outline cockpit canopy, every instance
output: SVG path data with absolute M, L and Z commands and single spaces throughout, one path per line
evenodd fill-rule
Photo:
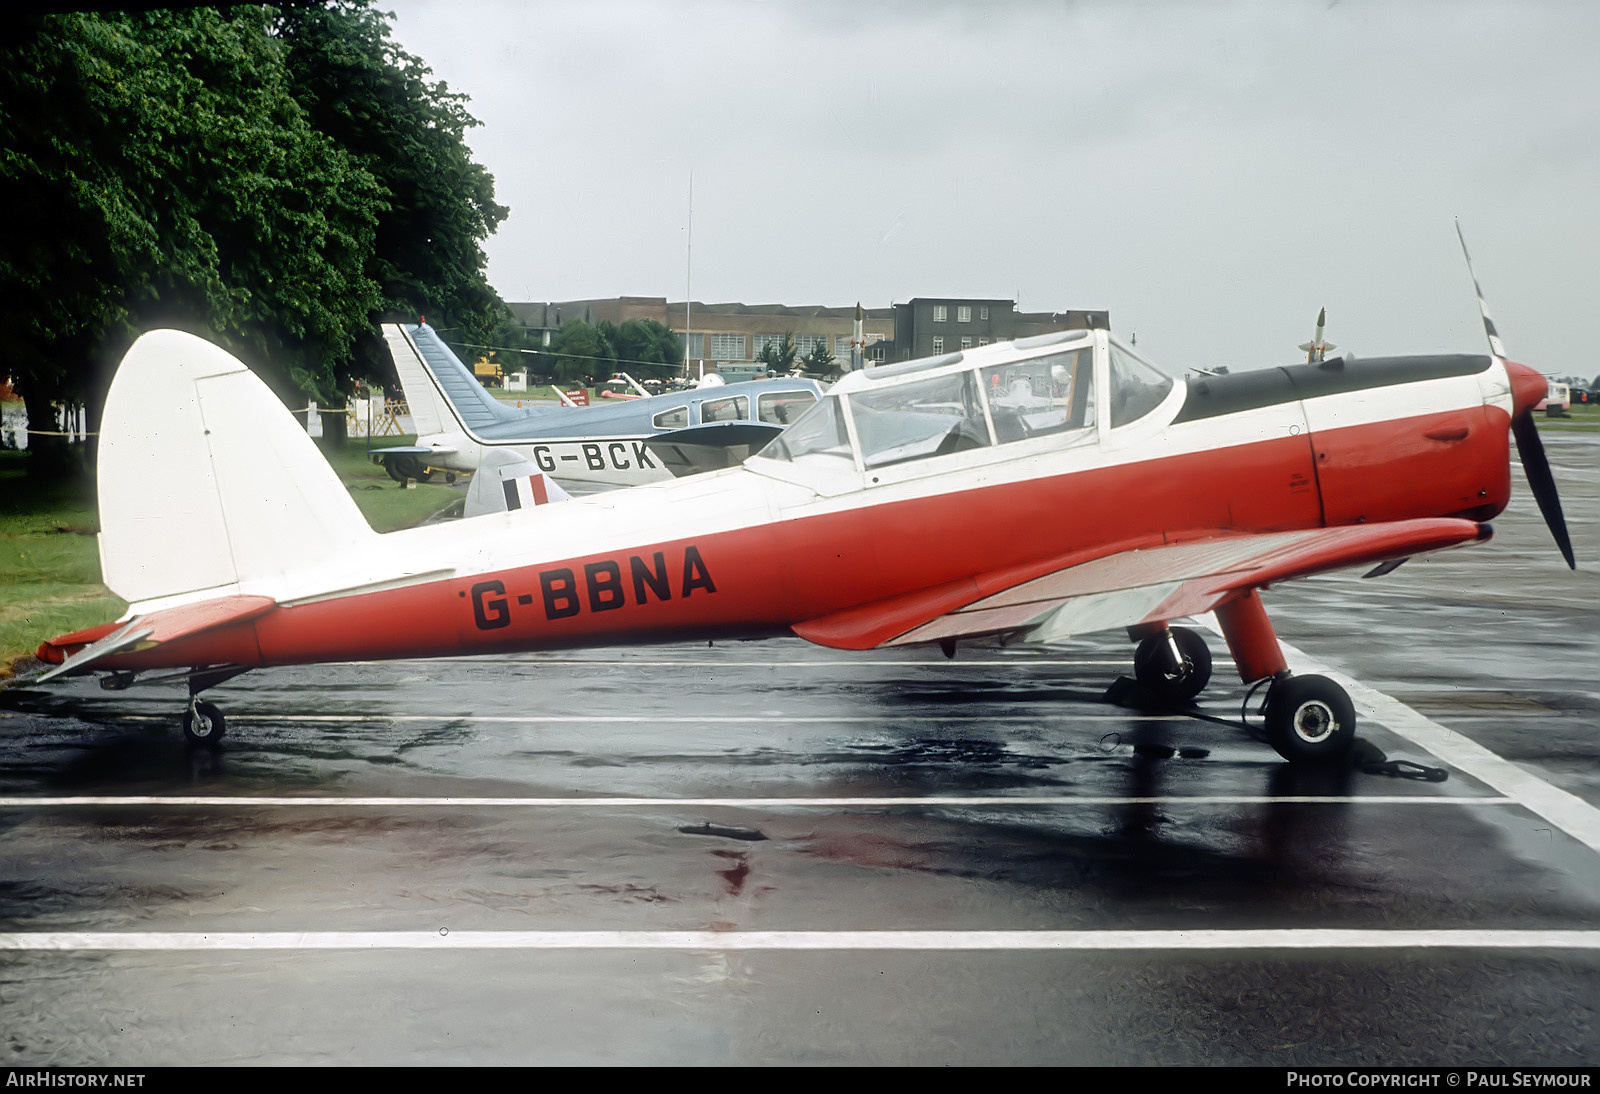
M 1174 387 L 1177 375 L 1161 370 L 1103 331 L 1063 332 L 930 358 L 895 363 L 850 374 L 760 453 L 761 458 L 793 463 L 829 460 L 864 471 L 955 453 L 1052 436 L 1051 448 L 1096 442 L 1103 431 L 1120 428 L 1143 418 L 1163 402 Z

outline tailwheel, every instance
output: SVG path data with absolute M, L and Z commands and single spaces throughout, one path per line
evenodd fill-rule
M 1134 660 L 1135 677 L 1147 693 L 1165 703 L 1181 704 L 1193 699 L 1208 685 L 1212 670 L 1212 656 L 1204 639 L 1195 631 L 1179 627 L 1173 627 L 1145 637 L 1137 647 Z
M 1354 743 L 1356 720 L 1353 704 L 1344 689 L 1332 680 L 1319 675 L 1296 676 L 1284 675 L 1273 681 L 1267 696 L 1265 719 L 1268 742 L 1285 759 L 1292 763 L 1335 764 L 1347 758 Z
M 192 745 L 208 745 L 213 746 L 219 743 L 225 732 L 225 720 L 219 708 L 212 703 L 194 700 L 185 711 L 182 724 L 186 740 Z

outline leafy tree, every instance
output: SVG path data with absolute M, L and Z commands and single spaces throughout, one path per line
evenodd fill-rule
M 785 332 L 780 343 L 766 342 L 756 359 L 767 365 L 768 370 L 778 376 L 788 376 L 793 370 L 797 354 L 797 347 L 792 333 Z
M 263 370 L 264 377 L 284 392 L 290 370 L 301 370 L 307 391 L 322 392 L 333 378 L 327 362 L 345 356 L 381 297 L 360 266 L 371 247 L 383 194 L 373 178 L 309 121 L 291 94 L 262 8 L 238 8 L 225 17 L 211 9 L 23 18 L 0 53 L 0 188 L 14 214 L 0 256 L 0 314 L 14 338 L 13 371 L 33 422 L 51 421 L 50 402 L 89 402 L 93 429 L 111 367 L 140 331 L 153 326 L 175 326 L 213 337 Z
M 549 354 L 553 359 L 553 373 L 558 382 L 565 383 L 584 381 L 601 373 L 609 374 L 611 361 L 608 347 L 596 327 L 576 318 L 564 324 L 552 338 Z
M 803 360 L 803 370 L 806 375 L 820 378 L 835 379 L 842 374 L 842 369 L 834 356 L 828 348 L 826 339 L 817 341 Z
M 540 336 L 518 322 L 508 312 L 504 315 L 491 334 L 489 345 L 495 346 L 490 355 L 505 373 L 527 371 L 533 375 L 549 375 L 550 365 L 546 360 Z
M 654 320 L 630 319 L 616 327 L 611 341 L 616 367 L 638 378 L 664 378 L 677 375 L 681 370 L 683 358 L 682 342 L 677 335 L 664 325 Z
M 51 403 L 86 402 L 93 431 L 112 368 L 138 333 L 155 326 L 179 326 L 218 342 L 247 361 L 286 398 L 328 400 L 354 376 L 390 373 L 375 324 L 389 309 L 446 319 L 485 340 L 504 307 L 484 280 L 481 243 L 507 213 L 492 201 L 492 178 L 470 159 L 462 135 L 475 121 L 465 112 L 465 98 L 426 80 L 428 69 L 387 40 L 387 23 L 362 0 L 314 8 L 284 0 L 281 6 L 16 16 L 0 46 L 0 198 L 12 215 L 0 251 L 0 316 L 10 336 L 8 367 L 35 423 L 52 421 Z M 63 451 L 41 437 L 36 466 Z
M 481 123 L 467 112 L 469 97 L 428 79 L 432 71 L 389 39 L 387 16 L 371 8 L 369 0 L 344 0 L 312 6 L 281 0 L 275 32 L 285 46 L 285 63 L 295 95 L 319 130 L 329 135 L 379 181 L 386 201 L 364 271 L 378 284 L 388 309 L 439 317 L 464 333 L 466 342 L 488 343 L 507 310 L 487 281 L 482 245 L 510 211 L 494 201 L 493 177 L 472 159 L 464 134 Z M 362 364 L 387 376 L 391 368 L 377 331 L 369 329 L 361 344 Z

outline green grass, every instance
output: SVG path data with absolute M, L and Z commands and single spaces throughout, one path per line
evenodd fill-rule
M 117 617 L 127 606 L 100 583 L 100 568 L 95 533 L 99 527 L 92 486 L 83 476 L 65 477 L 41 483 L 27 476 L 25 452 L 0 451 L 0 676 L 13 658 L 33 652 L 40 640 Z
M 444 483 L 442 476 L 435 474 L 433 481 L 415 484 L 411 489 L 400 488 L 380 465 L 373 463 L 367 451 L 366 441 L 353 439 L 341 449 L 319 445 L 324 455 L 346 485 L 369 524 L 378 532 L 389 532 L 414 525 L 443 510 L 460 497 L 461 493 Z M 414 444 L 416 438 L 408 436 L 387 436 L 373 439 L 373 447 L 397 447 Z
M 26 452 L 0 451 L 0 676 L 5 676 L 12 661 L 32 654 L 42 640 L 118 618 L 128 606 L 102 584 L 97 543 L 98 515 L 92 479 L 84 474 L 40 483 L 26 474 Z M 403 489 L 369 459 L 364 441 L 354 441 L 339 449 L 322 449 L 371 527 L 384 533 L 413 525 L 441 511 L 462 497 L 460 492 L 438 481 Z M 385 437 L 379 447 L 412 443 L 410 438 Z
M 1565 416 L 1552 418 L 1542 413 L 1536 413 L 1534 417 L 1541 430 L 1561 431 L 1600 431 L 1600 404 L 1574 404 Z
M 507 390 L 503 388 L 488 388 L 489 393 L 498 400 L 514 406 L 520 402 L 525 407 L 536 405 L 560 405 L 560 398 L 555 388 L 549 385 L 534 386 L 521 392 Z

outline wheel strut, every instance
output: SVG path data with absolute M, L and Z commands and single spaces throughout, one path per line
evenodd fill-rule
M 1212 670 L 1212 655 L 1203 638 L 1193 630 L 1180 627 L 1168 627 L 1145 636 L 1137 647 L 1134 660 L 1135 677 L 1148 694 L 1166 704 L 1178 705 L 1189 702 L 1208 685 Z
M 192 696 L 185 711 L 182 722 L 183 731 L 188 742 L 192 745 L 216 746 L 225 734 L 225 720 L 220 709 L 215 705 Z

